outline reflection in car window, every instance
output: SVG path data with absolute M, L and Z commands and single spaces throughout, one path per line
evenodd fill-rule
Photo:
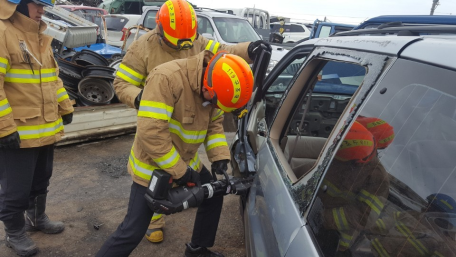
M 207 33 L 212 35 L 213 37 L 214 35 L 214 30 L 210 22 L 207 18 L 198 16 L 197 18 L 198 24 L 198 33 L 200 34 Z
M 396 66 L 394 70 L 413 70 L 414 77 L 395 74 L 386 77 L 373 94 L 343 141 L 326 173 L 309 216 L 311 227 L 321 248 L 326 256 L 454 256 L 456 252 L 455 242 L 456 228 L 456 193 L 455 189 L 456 175 L 456 93 L 452 82 L 456 77 L 455 71 L 442 71 L 440 77 L 428 78 L 429 70 L 437 68 L 424 65 L 407 62 Z M 378 93 L 383 89 L 388 89 L 387 93 Z
M 231 43 L 250 42 L 260 40 L 260 38 L 248 21 L 243 19 L 242 19 L 216 17 L 213 18 L 215 25 L 219 31 L 220 35 L 224 41 Z

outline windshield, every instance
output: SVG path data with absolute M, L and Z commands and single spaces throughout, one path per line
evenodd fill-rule
M 246 20 L 234 18 L 216 17 L 218 18 L 213 18 L 215 24 L 222 38 L 225 42 L 232 43 L 248 42 L 260 40 L 259 35 L 255 32 L 250 23 Z
M 127 22 L 128 22 L 128 18 L 126 18 L 122 16 L 105 16 L 106 26 L 107 30 L 110 31 L 121 31 L 124 27 Z

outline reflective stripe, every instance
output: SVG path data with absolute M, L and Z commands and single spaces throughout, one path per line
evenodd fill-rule
M 5 82 L 20 83 L 29 83 L 27 84 L 35 83 L 56 81 L 58 79 L 56 73 L 56 69 L 54 68 L 50 68 L 52 69 L 33 70 L 29 69 L 9 69 L 5 77 Z
M 145 117 L 158 119 L 165 120 L 169 122 L 171 118 L 173 111 L 174 108 L 163 103 L 151 101 L 141 100 L 140 105 L 140 107 L 138 113 L 138 117 Z
M 341 235 L 341 237 L 339 239 L 339 244 L 344 247 L 348 248 L 349 247 L 351 242 L 353 238 L 353 237 L 348 234 L 344 233 L 343 233 L 339 231 Z
M 179 38 L 176 38 L 170 35 L 163 30 L 163 34 L 166 39 L 174 45 L 177 46 L 179 41 Z M 197 33 L 195 33 L 190 39 L 191 42 L 193 43 L 196 37 Z
M 387 251 L 386 251 L 378 239 L 377 238 L 373 240 L 372 239 L 372 244 L 375 249 L 379 255 L 381 257 L 389 257 L 389 255 Z
M 115 75 L 130 83 L 136 86 L 138 86 L 142 84 L 144 84 L 143 81 L 145 77 L 145 76 L 135 71 L 122 63 L 121 63 Z
M 195 131 L 185 130 L 179 122 L 173 119 L 170 119 L 169 124 L 169 128 L 170 132 L 177 135 L 183 142 L 191 144 L 199 144 L 204 142 L 207 132 L 207 130 L 197 131 Z
M 69 99 L 69 97 L 66 90 L 64 89 L 66 88 L 61 88 L 57 90 L 57 98 L 59 99 L 57 99 L 59 103 L 66 99 Z
M 382 202 L 376 196 L 371 194 L 365 190 L 361 190 L 360 194 L 358 195 L 360 201 L 365 203 L 373 210 L 379 215 L 382 210 L 383 210 L 384 206 Z
M 435 256 L 440 257 L 444 257 L 444 255 L 436 251 L 435 251 L 432 256 L 433 257 Z
M 19 133 L 20 137 L 21 140 L 32 139 L 36 139 L 55 135 L 58 133 L 63 130 L 63 125 L 62 120 L 60 117 L 58 120 L 54 122 L 41 125 L 23 126 L 18 126 L 17 129 Z
M 0 100 L 0 117 L 6 116 L 8 114 L 12 112 L 12 110 L 7 99 L 6 98 L 2 100 Z
M 170 24 L 169 25 L 171 29 L 175 30 L 176 28 L 175 11 L 174 5 L 173 5 L 172 1 L 166 1 L 165 3 L 168 9 L 169 19 Z
M 191 4 L 187 2 L 189 7 L 192 19 L 192 29 L 194 29 L 196 25 L 196 15 L 194 10 Z
M 212 117 L 212 119 L 210 120 L 214 121 L 218 119 L 218 118 L 224 114 L 224 111 L 223 111 L 219 109 L 218 108 L 216 115 Z
M 208 50 L 215 54 L 216 54 L 220 45 L 220 43 L 218 42 L 213 41 L 215 40 L 210 40 L 206 46 L 205 50 Z
M 161 218 L 162 218 L 162 214 L 154 213 L 154 214 L 151 220 L 154 221 L 152 220 L 157 220 Z
M 0 57 L 0 73 L 4 73 L 5 74 L 7 73 L 8 65 L 8 60 L 6 58 Z
M 199 171 L 200 164 L 200 160 L 198 154 L 198 152 L 196 152 L 194 158 L 190 161 L 189 166 L 193 169 L 197 171 L 198 169 Z
M 349 230 L 348 222 L 346 219 L 346 217 L 344 211 L 342 207 L 338 208 L 334 208 L 332 209 L 333 215 L 334 220 L 339 231 L 345 231 Z
M 216 147 L 223 146 L 228 146 L 225 135 L 223 134 L 213 134 L 215 135 L 210 135 L 207 139 L 206 144 L 205 142 L 206 147 L 206 151 L 208 151 Z
M 238 108 L 231 108 L 224 106 L 221 102 L 217 100 L 217 107 L 218 107 L 225 112 L 231 112 L 237 109 Z
M 340 190 L 330 182 L 329 181 L 325 179 L 324 182 L 325 186 L 326 184 L 328 188 L 327 190 L 328 194 L 333 197 L 339 197 L 343 198 L 347 200 L 354 200 L 356 199 L 356 195 L 351 192 L 347 191 L 344 191 L 344 192 Z
M 129 158 L 129 163 L 135 175 L 146 180 L 150 180 L 151 178 L 152 172 L 156 169 L 158 169 L 158 167 L 147 164 L 140 161 L 135 157 L 134 152 L 132 147 L 132 149 Z
M 386 230 L 386 226 L 383 220 L 382 219 L 378 219 L 376 222 L 377 225 L 379 229 L 382 234 L 386 234 L 388 231 Z
M 225 73 L 230 79 L 232 83 L 233 91 L 232 90 L 233 94 L 231 101 L 231 103 L 235 104 L 239 101 L 241 93 L 241 88 L 239 79 L 236 73 L 232 67 L 228 64 L 226 63 L 222 63 L 222 69 Z
M 166 154 L 162 157 L 154 159 L 153 159 L 156 164 L 162 169 L 164 169 L 172 167 L 178 162 L 181 157 L 177 151 L 174 146 L 172 146 L 171 150 Z
M 408 242 L 413 245 L 416 250 L 423 256 L 428 254 L 428 251 L 426 247 L 418 240 L 415 237 L 405 224 L 400 221 L 397 221 L 396 226 L 396 227 L 400 233 L 404 235 L 406 237 Z

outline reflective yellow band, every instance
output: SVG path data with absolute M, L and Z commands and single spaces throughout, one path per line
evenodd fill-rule
M 191 11 L 192 25 L 192 29 L 194 29 L 196 25 L 196 15 L 194 10 L 191 4 L 187 2 L 187 3 L 189 7 L 190 13 Z
M 218 42 L 213 41 L 215 40 L 210 40 L 208 44 L 206 46 L 205 50 L 208 50 L 215 54 L 216 54 L 220 45 L 220 43 Z
M 339 231 L 345 231 L 349 230 L 349 227 L 348 222 L 346 219 L 346 217 L 344 211 L 342 207 L 338 208 L 334 208 L 332 209 L 333 215 L 334 220 Z
M 12 112 L 12 110 L 7 99 L 6 98 L 2 100 L 0 100 L 0 117 L 6 116 L 7 115 Z
M 20 135 L 20 139 L 22 140 L 31 139 L 36 139 L 55 135 L 61 131 L 63 130 L 63 125 L 62 120 L 60 117 L 58 120 L 54 122 L 41 125 L 23 126 L 18 126 L 18 128 L 17 129 Z
M 152 172 L 156 169 L 158 169 L 158 167 L 147 164 L 140 161 L 136 158 L 132 148 L 129 158 L 129 164 L 132 169 L 134 174 L 139 177 L 146 180 L 150 180 L 151 178 Z
M 29 83 L 27 84 L 35 83 L 56 81 L 57 79 L 56 71 L 55 67 L 50 69 L 33 70 L 29 69 L 9 69 L 5 77 L 5 82 L 18 83 Z
M 225 135 L 223 134 L 215 134 L 207 137 L 205 144 L 206 148 L 206 151 L 208 151 L 216 147 L 223 146 L 228 146 Z
M 404 235 L 407 239 L 408 242 L 413 245 L 416 250 L 423 256 L 428 254 L 428 251 L 426 247 L 418 240 L 417 240 L 413 234 L 408 228 L 405 224 L 400 221 L 399 220 L 396 224 L 396 227 L 400 233 Z
M 376 222 L 377 225 L 381 233 L 382 234 L 386 235 L 387 231 L 388 232 L 386 228 L 386 226 L 383 220 L 382 219 L 378 219 Z
M 353 238 L 353 237 L 348 234 L 341 232 L 340 231 L 341 236 L 339 240 L 340 245 L 344 246 L 342 247 L 347 247 L 347 248 L 349 247 L 351 242 Z
M 145 76 L 135 71 L 122 63 L 121 63 L 116 73 L 117 76 L 130 83 L 136 86 L 138 86 L 145 83 L 144 82 Z
M 386 122 L 383 120 L 376 120 L 376 121 L 368 123 L 367 124 L 366 126 L 368 129 L 371 128 L 381 125 L 385 124 Z
M 231 80 L 233 89 L 233 96 L 231 100 L 231 103 L 235 104 L 239 101 L 241 93 L 240 81 L 236 73 L 232 68 L 231 66 L 226 63 L 222 63 L 222 69 Z
M 379 215 L 382 210 L 383 210 L 384 206 L 382 202 L 376 196 L 371 194 L 365 190 L 363 189 L 358 196 L 360 201 L 365 203 L 373 210 Z
M 151 220 L 153 220 L 151 221 L 157 220 L 161 218 L 162 218 L 162 214 L 154 213 L 154 214 Z
M 143 100 L 141 100 L 140 105 L 140 107 L 138 113 L 138 117 L 142 117 L 153 118 L 167 121 L 169 122 L 171 118 L 174 108 L 163 103 L 151 101 Z
M 218 119 L 218 118 L 224 114 L 224 112 L 222 110 L 218 109 L 216 115 L 212 117 L 212 119 L 210 120 L 214 121 Z
M 195 155 L 195 157 L 190 161 L 189 166 L 193 169 L 197 171 L 198 169 L 199 171 L 200 163 L 201 163 L 198 155 L 198 152 L 196 152 Z
M 207 130 L 197 131 L 195 131 L 185 130 L 179 122 L 173 119 L 170 119 L 169 124 L 169 128 L 170 132 L 176 135 L 184 142 L 190 144 L 200 144 L 204 142 L 207 132 Z
M 218 107 L 225 112 L 231 112 L 237 109 L 238 108 L 231 108 L 224 106 L 221 102 L 217 100 L 217 107 Z
M 327 187 L 327 192 L 330 196 L 335 197 L 340 197 L 347 200 L 355 200 L 356 198 L 355 194 L 349 191 L 344 191 L 344 192 L 340 190 L 334 185 L 326 179 L 324 181 L 324 185 L 328 186 Z
M 436 251 L 435 250 L 432 256 L 434 257 L 435 256 L 440 257 L 444 257 L 444 255 Z
M 171 43 L 172 43 L 172 44 L 177 46 L 178 45 L 178 41 L 181 39 L 173 37 L 172 36 L 168 34 L 163 30 L 164 37 Z M 196 37 L 196 32 L 195 35 L 193 35 L 190 39 L 191 42 L 193 43 Z
M 156 164 L 162 169 L 165 169 L 173 167 L 179 160 L 181 157 L 173 145 L 171 149 L 167 154 L 163 155 L 165 156 L 159 158 L 153 159 Z
M 380 257 L 389 257 L 389 255 L 388 253 L 384 248 L 378 239 L 377 238 L 371 241 L 374 248 L 376 250 Z
M 6 74 L 8 69 L 8 60 L 6 58 L 0 57 L 0 73 L 2 73 Z
M 355 139 L 357 140 L 344 140 L 339 149 L 344 149 L 359 146 L 371 146 L 373 145 L 373 141 L 369 140 L 361 140 Z
M 176 29 L 176 22 L 175 13 L 175 9 L 173 5 L 172 1 L 166 1 L 165 3 L 168 9 L 170 23 L 170 27 L 174 30 Z
M 57 90 L 57 98 L 59 99 L 57 99 L 59 103 L 66 99 L 69 99 L 69 97 L 66 90 L 64 89 L 66 88 L 61 88 Z

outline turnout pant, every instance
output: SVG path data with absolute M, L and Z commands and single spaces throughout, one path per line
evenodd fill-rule
M 49 185 L 49 181 L 52 175 L 54 151 L 54 145 L 41 146 L 43 147 L 14 149 L 0 149 L 0 220 L 9 220 L 15 213 L 24 212 L 29 206 L 29 199 L 34 198 L 39 195 L 47 193 L 47 189 Z
M 116 231 L 108 238 L 99 251 L 96 256 L 99 257 L 118 257 L 129 256 L 132 251 L 136 248 L 146 233 L 148 226 L 153 215 L 153 211 L 148 206 L 144 196 L 146 193 L 147 188 L 138 184 L 133 182 L 131 190 L 127 213 L 123 221 L 118 227 Z M 213 246 L 223 204 L 223 197 L 209 199 L 205 199 L 198 209 L 195 221 L 192 239 L 192 243 L 201 246 L 209 247 Z M 204 166 L 200 174 L 202 183 L 208 183 L 213 177 Z M 184 252 L 184 245 L 182 250 Z

